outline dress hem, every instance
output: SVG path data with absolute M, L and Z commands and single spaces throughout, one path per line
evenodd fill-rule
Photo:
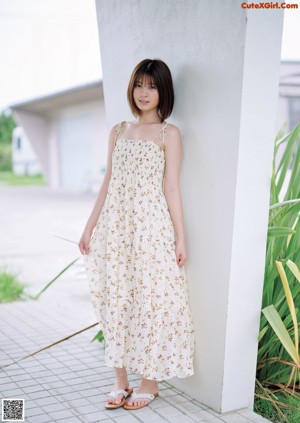
M 168 376 L 161 378 L 151 378 L 144 376 L 144 373 L 140 371 L 134 371 L 132 367 L 130 366 L 120 366 L 126 368 L 126 370 L 129 370 L 134 374 L 140 375 L 145 378 L 149 380 L 154 380 L 158 382 L 160 382 L 172 379 L 176 377 L 181 379 L 190 377 L 194 375 L 194 370 L 193 370 L 189 373 L 185 373 L 184 375 L 180 374 L 173 374 L 172 376 Z M 109 363 L 105 361 L 105 365 L 112 368 L 116 367 L 120 367 L 119 366 L 110 362 Z

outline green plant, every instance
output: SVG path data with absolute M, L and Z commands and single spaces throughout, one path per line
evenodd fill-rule
M 11 148 L 12 140 L 12 132 L 16 125 L 10 110 L 6 110 L 0 114 L 0 171 L 7 171 L 11 170 L 11 162 L 12 146 Z
M 10 144 L 4 144 L 0 146 L 0 171 L 2 172 L 6 171 L 7 172 L 12 171 L 12 145 Z
M 260 390 L 261 396 L 257 395 L 255 399 L 254 406 L 254 411 L 262 415 L 269 420 L 273 422 L 280 423 L 283 421 L 286 421 L 290 423 L 299 423 L 300 419 L 299 398 L 284 392 L 278 393 L 274 393 L 274 391 L 270 391 L 270 397 L 272 394 L 272 401 L 265 399 L 265 390 Z M 276 407 L 280 406 L 281 412 L 278 412 Z
M 22 283 L 18 280 L 18 274 L 9 272 L 8 270 L 0 270 L 0 303 L 8 303 L 8 302 L 24 300 L 29 297 L 25 294 L 24 290 L 27 285 Z
M 279 421 L 288 421 L 287 412 L 288 406 L 278 399 L 281 393 L 300 399 L 299 392 L 300 385 L 299 378 L 300 363 L 299 352 L 299 309 L 294 304 L 299 304 L 300 296 L 299 272 L 300 254 L 300 226 L 299 222 L 300 206 L 300 148 L 299 141 L 300 123 L 289 133 L 284 136 L 282 128 L 275 140 L 271 187 L 269 221 L 266 255 L 263 296 L 258 349 L 256 389 L 255 395 L 260 404 L 264 404 L 264 409 L 272 408 Z M 284 149 L 278 165 L 276 164 L 279 148 Z M 288 269 L 288 275 L 284 269 L 286 265 Z

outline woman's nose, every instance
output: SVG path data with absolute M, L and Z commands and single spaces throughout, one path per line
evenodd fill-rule
M 142 86 L 142 95 L 147 95 L 147 87 L 146 86 Z

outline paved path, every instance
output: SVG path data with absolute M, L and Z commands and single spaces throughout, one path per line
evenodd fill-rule
M 114 410 L 105 410 L 104 401 L 113 384 L 114 370 L 104 365 L 104 346 L 98 342 L 90 342 L 99 329 L 95 326 L 34 356 L 0 370 L 0 388 L 1 398 L 25 398 L 25 423 L 61 423 L 117 422 L 121 423 L 150 422 L 157 423 L 162 422 L 183 423 L 202 422 L 217 423 L 267 422 L 267 420 L 247 409 L 232 413 L 220 414 L 195 400 L 166 382 L 159 382 L 160 396 L 143 409 L 131 411 L 121 408 Z M 95 194 L 54 192 L 45 187 L 0 187 L 1 202 L 0 207 L 1 237 L 0 266 L 19 273 L 19 279 L 27 282 L 30 293 L 36 293 L 66 265 L 80 255 L 77 245 L 55 237 L 57 235 L 77 242 L 94 201 Z M 38 301 L 17 302 L 0 305 L 0 365 L 5 365 L 89 326 L 96 322 L 94 312 L 91 306 L 82 258 L 49 288 Z M 130 383 L 133 388 L 138 386 L 140 377 L 129 372 Z

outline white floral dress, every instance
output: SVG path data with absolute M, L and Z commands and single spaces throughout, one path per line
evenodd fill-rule
M 141 374 L 144 378 L 160 381 L 175 377 L 184 378 L 193 375 L 194 329 L 188 294 L 188 288 L 184 266 L 179 267 L 176 262 L 175 248 L 176 244 L 174 227 L 163 191 L 163 182 L 165 167 L 164 148 L 153 140 L 126 139 L 117 138 L 123 127 L 123 121 L 116 131 L 115 146 L 112 157 L 112 172 L 106 198 L 90 241 L 90 253 L 83 256 L 88 279 L 92 304 L 105 339 L 105 364 L 112 367 L 125 367 L 135 373 Z M 164 122 L 161 132 L 163 143 L 167 122 Z

